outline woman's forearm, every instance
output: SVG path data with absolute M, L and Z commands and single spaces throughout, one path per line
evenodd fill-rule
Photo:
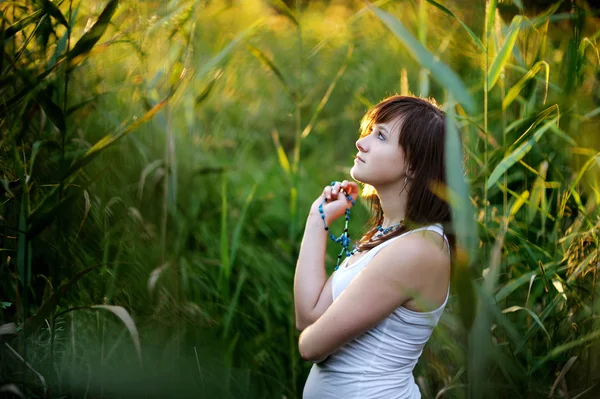
M 305 230 L 297 262 L 294 280 L 294 300 L 295 306 L 296 324 L 299 329 L 302 329 L 314 322 L 313 312 L 327 279 L 325 267 L 325 258 L 328 233 L 324 228 L 323 221 L 319 214 L 311 211 L 307 219 Z

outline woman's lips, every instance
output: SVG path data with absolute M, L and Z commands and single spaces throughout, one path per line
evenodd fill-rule
M 365 163 L 365 161 L 361 158 L 358 156 L 355 157 L 355 162 L 358 161 L 363 162 L 361 163 Z

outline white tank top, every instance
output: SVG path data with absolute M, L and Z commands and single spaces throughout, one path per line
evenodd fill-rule
M 416 312 L 401 306 L 376 326 L 345 345 L 322 362 L 313 364 L 303 391 L 303 399 L 379 399 L 419 399 L 421 395 L 412 373 L 425 345 L 442 314 L 448 300 L 450 288 L 443 303 L 438 309 L 427 312 Z M 390 239 L 373 248 L 356 262 L 345 268 L 350 258 L 345 259 L 333 276 L 332 281 L 332 292 L 334 301 L 353 279 L 381 249 L 402 236 L 422 230 L 432 230 L 443 236 L 447 243 L 449 242 L 443 232 L 441 224 L 436 224 L 412 230 Z

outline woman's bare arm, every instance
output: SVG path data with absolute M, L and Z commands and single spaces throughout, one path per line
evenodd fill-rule
M 320 216 L 312 211 L 308 217 L 297 263 L 294 280 L 294 298 L 297 329 L 301 331 L 313 323 L 322 315 L 332 302 L 331 285 L 331 277 L 328 281 L 325 266 L 325 252 L 328 235 L 323 226 L 323 222 Z

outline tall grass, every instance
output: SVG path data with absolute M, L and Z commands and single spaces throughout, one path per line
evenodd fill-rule
M 459 244 L 449 306 L 414 372 L 424 397 L 594 397 L 598 391 L 598 300 L 597 296 L 599 171 L 598 19 L 583 2 L 559 3 L 535 14 L 519 0 L 510 5 L 493 1 L 464 10 L 459 3 L 433 1 L 330 4 L 274 1 L 210 2 L 191 0 L 163 2 L 42 0 L 1 4 L 0 115 L 1 146 L 0 331 L 0 387 L 15 396 L 300 397 L 310 365 L 298 357 L 291 284 L 304 218 L 310 204 L 326 182 L 347 178 L 360 120 L 367 108 L 389 94 L 402 91 L 437 97 L 450 117 L 448 141 L 449 199 L 454 207 Z M 366 206 L 358 207 L 350 235 L 356 237 L 368 216 Z M 335 255 L 332 248 L 326 267 L 331 272 Z M 466 156 L 457 151 L 460 137 Z

